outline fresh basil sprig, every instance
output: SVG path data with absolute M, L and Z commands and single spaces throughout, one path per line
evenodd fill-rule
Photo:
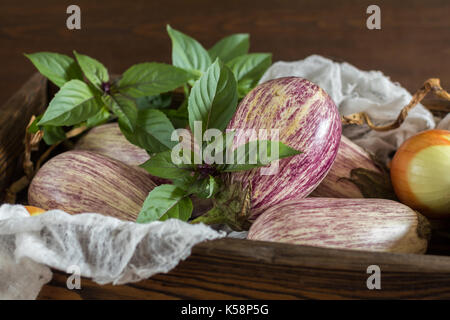
M 63 131 L 67 131 L 67 127 L 80 126 L 94 127 L 117 117 L 123 134 L 133 143 L 153 153 L 170 147 L 171 143 L 168 135 L 153 134 L 157 130 L 148 127 L 154 122 L 158 124 L 171 122 L 175 128 L 185 127 L 193 116 L 189 113 L 203 111 L 194 107 L 188 108 L 189 100 L 199 98 L 197 89 L 193 90 L 195 97 L 191 97 L 191 87 L 208 69 L 211 76 L 217 76 L 217 67 L 209 68 L 218 57 L 228 67 L 221 76 L 222 81 L 230 83 L 227 79 L 233 74 L 237 81 L 237 98 L 241 98 L 256 85 L 261 76 L 271 63 L 271 55 L 261 53 L 249 54 L 249 34 L 233 34 L 222 39 L 207 51 L 197 40 L 167 25 L 167 31 L 172 42 L 172 65 L 152 62 L 133 65 L 119 78 L 112 80 L 106 67 L 100 62 L 86 55 L 74 51 L 74 59 L 61 53 L 41 52 L 25 55 L 43 75 L 61 89 L 52 100 L 43 116 L 34 124 L 44 131 L 44 139 L 49 145 L 64 140 Z M 185 101 L 176 109 L 167 107 L 172 105 L 167 93 L 180 87 L 184 88 Z M 206 124 L 213 127 L 224 119 L 213 118 L 221 116 L 227 119 L 234 111 L 230 109 L 223 115 L 216 111 L 210 115 L 214 117 Z M 216 101 L 209 101 L 217 105 L 225 103 L 228 98 L 233 106 L 234 96 L 222 97 L 218 93 Z M 160 109 L 162 113 L 149 113 L 157 117 L 153 122 L 148 119 L 149 114 L 139 110 L 147 108 Z M 214 110 L 221 110 L 215 106 Z
M 173 127 L 168 117 L 162 112 L 148 112 L 139 110 L 136 103 L 136 99 L 152 95 L 157 96 L 183 86 L 195 76 L 188 72 L 175 66 L 159 63 L 143 63 L 132 66 L 118 79 L 111 81 L 107 68 L 100 62 L 88 56 L 74 52 L 75 60 L 70 57 L 60 54 L 43 52 L 26 55 L 41 73 L 60 88 L 43 115 L 35 124 L 44 131 L 44 140 L 49 144 L 56 143 L 63 138 L 64 127 L 85 125 L 91 127 L 104 123 L 113 118 L 117 118 L 124 135 L 133 143 L 152 152 L 158 152 L 169 149 L 173 144 L 170 140 L 171 131 Z M 166 130 L 160 131 L 161 126 L 166 126 Z M 53 133 L 60 133 L 54 138 L 45 138 L 56 135 Z

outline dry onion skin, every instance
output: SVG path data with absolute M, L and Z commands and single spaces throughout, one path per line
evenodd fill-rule
M 412 208 L 431 218 L 450 218 L 450 131 L 446 130 L 429 130 L 420 133 L 405 141 L 397 151 L 391 163 L 391 177 L 393 186 L 396 194 L 400 201 Z

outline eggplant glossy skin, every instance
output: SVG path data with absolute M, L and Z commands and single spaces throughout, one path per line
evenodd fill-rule
M 398 202 L 382 199 L 344 199 L 322 198 L 308 198 L 283 202 L 265 211 L 254 223 L 249 230 L 248 239 L 255 240 L 279 242 L 339 249 L 346 249 L 402 253 L 425 253 L 430 233 L 430 225 L 426 219 L 410 208 Z
M 29 204 L 46 210 L 59 209 L 72 214 L 91 212 L 103 214 L 125 220 L 135 221 L 144 201 L 149 193 L 156 185 L 149 174 L 121 162 L 96 153 L 76 150 L 63 153 L 51 159 L 37 172 L 30 185 L 28 193 Z
M 301 154 L 280 160 L 278 172 L 272 175 L 260 175 L 261 168 L 232 174 L 233 179 L 242 182 L 245 186 L 250 182 L 252 187 L 252 203 L 250 220 L 253 220 L 266 209 L 282 201 L 295 198 L 303 198 L 309 195 L 325 177 L 332 165 L 338 151 L 342 128 L 341 121 L 337 108 L 328 94 L 318 86 L 308 80 L 297 77 L 287 77 L 268 81 L 255 87 L 241 102 L 233 118 L 228 125 L 228 129 L 255 129 L 258 133 L 258 129 L 278 129 L 280 141 L 294 149 L 302 151 Z M 238 133 L 236 141 L 241 139 Z
M 134 166 L 138 166 L 148 160 L 149 156 L 146 151 L 130 143 L 121 132 L 117 122 L 97 126 L 93 128 L 78 141 L 75 146 L 75 150 L 84 150 L 98 153 L 120 161 L 128 165 Z

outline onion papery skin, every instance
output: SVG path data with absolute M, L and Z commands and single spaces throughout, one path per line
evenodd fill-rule
M 430 226 L 427 220 L 408 207 L 398 202 L 384 199 L 344 199 L 322 198 L 308 198 L 283 202 L 270 208 L 258 217 L 249 230 L 248 239 L 252 240 L 269 241 L 330 248 L 402 253 L 425 253 L 430 233 Z
M 450 218 L 450 131 L 446 130 L 429 130 L 420 133 L 410 138 L 403 143 L 397 151 L 391 163 L 391 179 L 396 194 L 400 201 L 414 209 L 431 218 Z
M 49 160 L 37 173 L 31 182 L 28 192 L 28 198 L 29 204 L 46 210 L 59 209 L 72 214 L 83 213 L 98 213 L 126 220 L 135 221 L 148 194 L 156 185 L 149 174 L 118 161 L 93 152 L 76 150 L 66 152 L 58 155 Z
M 233 180 L 242 182 L 245 187 L 250 181 L 252 189 L 250 221 L 254 219 L 265 210 L 275 204 L 288 199 L 305 197 L 314 190 L 327 174 L 332 165 L 338 151 L 342 128 L 339 114 L 335 104 L 327 93 L 317 85 L 305 79 L 297 77 L 286 77 L 268 81 L 255 87 L 240 103 L 234 116 L 228 125 L 228 129 L 279 129 L 279 140 L 292 148 L 304 152 L 298 155 L 280 160 L 278 173 L 271 175 L 260 175 L 260 168 L 232 174 Z M 236 141 L 240 138 L 238 134 Z

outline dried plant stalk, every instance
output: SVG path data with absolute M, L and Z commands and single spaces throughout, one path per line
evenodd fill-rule
M 436 78 L 426 80 L 422 88 L 419 89 L 413 96 L 411 100 L 408 105 L 403 108 L 395 121 L 389 124 L 385 125 L 375 125 L 366 112 L 355 113 L 347 116 L 342 116 L 342 124 L 346 125 L 350 124 L 354 124 L 361 125 L 366 124 L 372 129 L 376 131 L 387 131 L 399 128 L 406 118 L 410 110 L 414 108 L 417 104 L 421 102 L 428 93 L 432 92 L 437 96 L 443 99 L 450 101 L 450 94 L 441 87 L 440 83 L 440 79 Z
M 47 159 L 54 149 L 60 145 L 63 141 L 57 143 L 52 145 L 40 156 L 35 165 L 31 160 L 31 152 L 39 150 L 39 145 L 43 137 L 43 131 L 41 130 L 35 133 L 30 133 L 28 129 L 37 117 L 32 116 L 26 130 L 24 142 L 25 147 L 23 165 L 25 175 L 18 180 L 11 184 L 11 186 L 6 189 L 4 202 L 12 204 L 16 203 L 17 193 L 18 193 L 27 187 L 36 173 L 40 168 L 43 162 Z M 66 139 L 72 138 L 82 133 L 88 129 L 84 126 L 82 127 L 75 128 L 66 133 Z
M 26 176 L 29 178 L 33 175 L 34 169 L 34 165 L 31 159 L 31 155 L 32 151 L 38 150 L 39 144 L 43 137 L 43 132 L 39 131 L 35 133 L 31 133 L 28 131 L 32 123 L 35 121 L 36 117 L 33 115 L 30 120 L 26 128 L 26 132 L 25 136 L 24 145 L 25 145 L 24 152 L 23 168 Z

